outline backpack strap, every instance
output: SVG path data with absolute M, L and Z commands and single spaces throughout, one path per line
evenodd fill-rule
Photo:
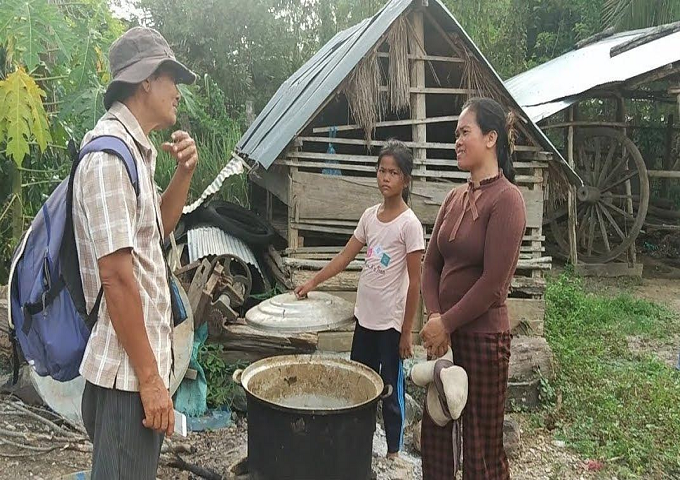
M 139 195 L 138 171 L 136 162 L 127 144 L 121 139 L 114 136 L 107 135 L 93 138 L 79 152 L 72 170 L 70 183 L 72 182 L 77 166 L 85 156 L 92 153 L 103 152 L 115 155 L 123 161 L 136 195 Z M 22 329 L 26 335 L 30 331 L 32 320 L 31 316 L 43 311 L 58 296 L 65 285 L 64 277 L 60 277 L 43 295 L 39 301 L 24 304 L 24 314 L 26 318 Z M 96 321 L 103 294 L 103 288 L 100 288 L 91 312 L 87 315 L 86 324 L 91 329 Z M 72 204 L 67 208 L 72 208 Z
M 92 139 L 81 149 L 78 155 L 78 164 L 87 155 L 91 153 L 102 152 L 108 153 L 119 157 L 124 163 L 129 177 L 135 191 L 136 196 L 139 196 L 139 188 L 137 164 L 127 144 L 123 140 L 118 137 L 109 135 L 103 135 Z M 96 322 L 103 296 L 103 285 L 99 291 L 92 309 L 87 316 L 86 321 L 87 326 L 91 330 Z
M 87 143 L 80 151 L 78 155 L 78 163 L 87 155 L 91 153 L 102 152 L 108 153 L 117 156 L 123 161 L 130 179 L 134 188 L 136 196 L 139 196 L 139 189 L 137 165 L 131 152 L 127 144 L 121 139 L 114 136 L 107 135 L 96 137 Z

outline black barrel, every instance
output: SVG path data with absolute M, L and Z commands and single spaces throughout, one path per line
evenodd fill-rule
M 372 446 L 376 423 L 376 408 L 378 400 L 391 392 L 384 388 L 379 375 L 363 365 L 333 357 L 301 355 L 270 358 L 255 363 L 234 377 L 245 387 L 248 404 L 248 466 L 250 478 L 254 480 L 367 480 L 371 478 Z

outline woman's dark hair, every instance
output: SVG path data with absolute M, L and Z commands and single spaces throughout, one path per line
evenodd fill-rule
M 496 131 L 498 137 L 496 143 L 496 151 L 499 166 L 508 180 L 515 184 L 515 171 L 513 165 L 512 155 L 514 148 L 514 114 L 511 112 L 507 113 L 501 105 L 493 99 L 485 98 L 474 98 L 467 101 L 463 107 L 463 110 L 468 109 L 475 113 L 477 123 L 483 134 L 487 134 L 492 131 Z
M 376 168 L 379 168 L 383 157 L 388 156 L 393 157 L 399 167 L 405 178 L 409 183 L 402 192 L 402 197 L 408 204 L 410 193 L 410 184 L 413 167 L 413 155 L 410 149 L 401 141 L 394 139 L 389 139 L 380 151 L 378 157 Z

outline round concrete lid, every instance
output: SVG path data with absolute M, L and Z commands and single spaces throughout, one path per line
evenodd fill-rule
M 246 315 L 246 323 L 253 328 L 272 332 L 289 333 L 315 332 L 340 328 L 350 325 L 353 321 L 354 311 L 354 305 L 346 300 L 324 292 L 310 292 L 307 298 L 298 300 L 293 293 L 281 294 L 263 302 L 249 310 Z

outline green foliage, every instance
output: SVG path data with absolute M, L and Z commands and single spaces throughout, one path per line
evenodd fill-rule
M 675 22 L 680 20 L 680 3 L 676 0 L 604 0 L 603 13 L 604 23 L 608 26 L 612 26 L 621 31 L 644 28 Z
M 123 24 L 111 16 L 107 0 L 81 0 L 77 2 L 54 2 L 47 0 L 2 0 L 0 4 L 0 175 L 9 180 L 0 184 L 0 283 L 4 283 L 12 248 L 25 226 L 61 179 L 68 173 L 69 159 L 64 150 L 67 140 L 71 138 L 78 140 L 92 127 L 103 112 L 101 98 L 108 79 L 106 56 L 110 43 L 123 31 Z
M 7 143 L 6 155 L 13 159 L 17 166 L 21 166 L 25 156 L 29 154 L 29 142 L 36 141 L 41 151 L 45 150 L 48 143 L 51 139 L 45 111 L 42 102 L 45 93 L 26 72 L 23 68 L 19 68 L 0 82 L 0 144 Z
M 554 414 L 556 421 L 556 434 L 587 458 L 619 459 L 616 464 L 609 463 L 610 473 L 622 478 L 659 478 L 680 471 L 680 402 L 680 375 L 651 355 L 633 353 L 627 344 L 631 338 L 662 344 L 680 334 L 680 323 L 674 314 L 662 307 L 626 294 L 609 297 L 589 293 L 583 282 L 567 273 L 549 283 L 546 295 L 547 308 L 546 317 L 547 337 L 558 361 L 559 369 L 554 388 L 562 393 L 563 402 Z
M 56 119 L 55 126 L 63 135 L 62 141 L 72 138 L 80 139 L 88 130 L 92 129 L 104 112 L 103 95 L 110 78 L 107 55 L 110 44 L 125 30 L 122 22 L 112 17 L 107 0 L 86 0 L 69 10 L 69 21 L 73 34 L 78 40 L 74 48 L 71 62 L 66 70 L 56 67 L 52 70 L 53 74 L 62 75 L 67 78 L 56 82 L 54 87 L 62 100 L 60 111 Z
M 70 47 L 73 43 L 64 17 L 57 6 L 45 0 L 3 0 L 0 4 L 0 44 L 5 48 L 9 63 L 26 65 L 29 71 L 34 70 L 41 62 L 41 56 L 45 56 L 53 47 L 57 56 L 70 60 Z
M 225 97 L 218 85 L 206 75 L 198 85 L 181 87 L 183 100 L 178 111 L 179 127 L 191 132 L 196 142 L 199 155 L 199 163 L 194 174 L 189 194 L 189 202 L 196 200 L 224 167 L 231 158 L 231 153 L 241 136 L 241 130 L 237 122 L 228 115 L 225 104 Z M 160 150 L 159 145 L 167 139 L 167 132 L 153 134 L 152 138 L 159 152 L 156 170 L 156 182 L 162 189 L 168 185 L 176 167 L 175 160 L 168 154 Z M 227 179 L 219 194 L 223 199 L 247 207 L 249 203 L 248 196 L 248 182 L 245 174 Z
M 198 360 L 205 373 L 208 387 L 207 400 L 208 408 L 217 409 L 224 406 L 233 407 L 234 400 L 238 394 L 239 386 L 233 381 L 232 376 L 235 370 L 244 368 L 249 364 L 245 362 L 239 362 L 232 364 L 228 364 L 223 360 L 224 346 L 221 344 L 206 344 L 201 347 Z

